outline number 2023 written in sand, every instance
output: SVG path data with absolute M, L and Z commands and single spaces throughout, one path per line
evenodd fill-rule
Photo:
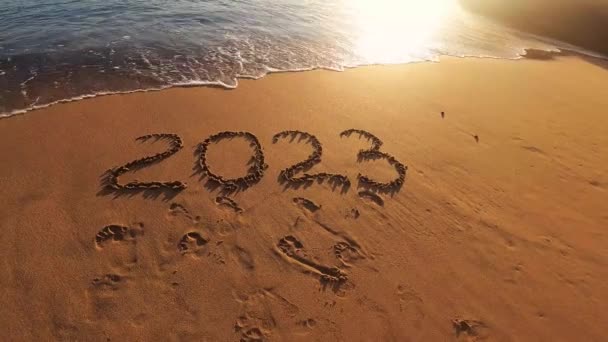
M 208 182 L 212 183 L 224 193 L 232 193 L 245 190 L 259 182 L 263 177 L 267 167 L 262 147 L 256 136 L 248 132 L 241 132 L 224 131 L 210 136 L 199 144 L 196 153 L 197 157 L 196 166 L 197 171 L 208 178 Z M 183 141 L 177 134 L 157 133 L 136 138 L 137 141 L 160 140 L 169 142 L 169 148 L 163 152 L 131 161 L 121 166 L 113 168 L 107 171 L 104 180 L 106 188 L 112 191 L 133 191 L 162 190 L 181 191 L 187 187 L 185 183 L 180 181 L 155 181 L 143 182 L 135 181 L 123 184 L 118 180 L 121 175 L 158 163 L 172 156 L 183 148 Z M 343 191 L 347 191 L 351 184 L 350 180 L 344 175 L 325 173 L 310 174 L 306 172 L 321 161 L 322 153 L 322 143 L 313 135 L 306 132 L 290 130 L 280 132 L 274 135 L 272 141 L 276 143 L 283 139 L 302 141 L 311 145 L 313 151 L 307 159 L 282 170 L 279 175 L 279 182 L 287 187 L 299 188 L 301 186 L 310 186 L 316 181 L 321 184 L 326 181 L 334 187 L 342 187 Z M 254 151 L 249 166 L 246 176 L 230 179 L 226 178 L 212 171 L 207 161 L 207 153 L 209 145 L 236 138 L 246 140 Z M 391 192 L 398 191 L 404 183 L 407 167 L 390 154 L 380 151 L 383 142 L 373 134 L 363 130 L 350 129 L 340 133 L 340 137 L 349 137 L 354 134 L 366 139 L 371 143 L 371 147 L 365 150 L 361 150 L 356 154 L 359 162 L 366 160 L 384 160 L 394 167 L 398 175 L 395 179 L 389 182 L 378 182 L 366 175 L 358 174 L 359 186 L 382 192 Z

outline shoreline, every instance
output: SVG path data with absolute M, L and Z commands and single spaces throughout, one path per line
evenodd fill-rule
M 519 30 L 548 37 L 586 48 L 595 50 L 602 54 L 608 54 L 608 48 L 606 44 L 607 32 L 604 24 L 608 19 L 608 13 L 605 2 L 592 0 L 574 2 L 566 0 L 555 0 L 551 1 L 539 0 L 532 2 L 523 0 L 514 0 L 507 6 L 500 1 L 490 0 L 459 0 L 465 9 L 499 22 L 509 27 Z
M 305 69 L 289 70 L 268 70 L 267 73 L 259 77 L 237 76 L 235 86 L 230 86 L 223 83 L 211 81 L 200 81 L 184 84 L 173 84 L 155 88 L 138 89 L 123 91 L 110 91 L 81 95 L 76 97 L 59 100 L 47 104 L 39 105 L 4 113 L 0 113 L 0 120 L 7 119 L 12 117 L 47 108 L 55 105 L 80 101 L 103 96 L 122 95 L 126 95 L 135 93 L 156 92 L 176 88 L 196 88 L 200 87 L 213 88 L 219 88 L 225 90 L 232 90 L 237 88 L 239 84 L 239 80 L 259 80 L 274 74 L 307 72 L 320 70 L 321 71 L 344 72 L 352 69 L 396 65 L 406 65 L 424 63 L 439 63 L 442 58 L 481 59 L 493 59 L 509 61 L 534 60 L 545 60 L 549 61 L 561 57 L 577 57 L 593 64 L 608 68 L 608 57 L 591 55 L 573 50 L 565 49 L 559 49 L 559 51 L 551 51 L 525 48 L 520 56 L 516 58 L 506 58 L 483 56 L 460 56 L 440 55 L 436 57 L 436 60 L 416 61 L 404 63 L 382 64 L 376 64 L 349 66 L 343 66 L 342 70 L 323 67 Z
M 315 71 L 277 74 L 257 80 L 244 80 L 232 91 L 206 87 L 180 88 L 77 100 L 0 121 L 0 181 L 3 191 L 0 213 L 0 292 L 0 323 L 8 340 L 195 340 L 228 341 L 252 339 L 301 341 L 322 340 L 409 340 L 432 341 L 483 339 L 498 340 L 601 340 L 605 334 L 602 323 L 608 319 L 608 217 L 604 211 L 608 189 L 608 118 L 601 109 L 608 108 L 608 70 L 575 57 L 558 57 L 554 61 L 442 58 L 441 62 L 363 67 L 340 72 Z M 247 177 L 247 188 L 224 197 L 229 180 Z M 328 174 L 350 180 L 350 188 L 335 186 Z M 396 188 L 372 188 L 360 175 Z M 117 187 L 107 186 L 109 168 L 115 172 Z

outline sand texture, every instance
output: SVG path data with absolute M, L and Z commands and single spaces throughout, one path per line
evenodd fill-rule
M 608 0 L 458 0 L 467 9 L 488 17 L 493 20 L 497 20 L 520 31 L 552 38 L 578 46 L 608 56 Z
M 156 341 L 597 341 L 608 339 L 608 70 L 574 57 L 560 57 L 551 61 L 442 58 L 440 63 L 366 67 L 340 73 L 325 71 L 277 74 L 255 81 L 242 81 L 237 89 L 189 88 L 102 97 L 58 105 L 0 121 L 0 182 L 2 189 L 0 212 L 0 328 L 3 340 Z

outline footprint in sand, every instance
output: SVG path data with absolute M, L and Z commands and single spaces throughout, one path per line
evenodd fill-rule
M 316 320 L 309 318 L 310 319 L 305 319 L 297 322 L 296 324 L 307 329 L 313 329 L 317 324 Z
M 248 271 L 253 271 L 255 268 L 255 263 L 253 257 L 250 252 L 239 246 L 234 246 L 232 253 L 232 254 L 240 266 L 244 269 Z
M 204 238 L 197 232 L 189 232 L 182 236 L 177 246 L 178 251 L 184 255 L 190 253 L 196 253 L 200 251 L 208 242 L 208 240 Z
M 244 331 L 240 340 L 242 342 L 261 342 L 265 340 L 265 335 L 262 331 L 262 330 L 256 327 L 248 329 Z
M 334 253 L 337 259 L 346 267 L 351 267 L 353 263 L 357 261 L 365 258 L 360 252 L 357 248 L 351 245 L 346 242 L 338 242 L 334 247 Z
M 265 341 L 273 334 L 274 330 L 277 326 L 277 318 L 282 317 L 295 318 L 301 309 L 282 296 L 272 290 L 262 289 L 245 294 L 235 294 L 235 299 L 241 306 L 238 317 L 234 325 L 235 331 L 240 334 L 240 341 Z M 281 340 L 277 335 L 276 339 Z
M 337 267 L 331 267 L 319 264 L 309 259 L 303 249 L 305 247 L 295 236 L 289 235 L 280 239 L 277 245 L 277 249 L 281 255 L 298 264 L 305 269 L 306 273 L 311 273 L 319 276 L 322 285 L 331 284 L 334 289 L 337 289 L 348 280 L 347 274 Z
M 142 223 L 137 223 L 133 228 L 121 225 L 108 225 L 102 228 L 96 235 L 94 241 L 96 248 L 100 252 L 111 246 L 110 250 L 111 254 L 105 254 L 105 256 L 110 258 L 110 262 L 115 266 L 123 267 L 128 269 L 137 262 L 137 251 L 136 249 L 137 237 L 144 234 Z
M 169 208 L 169 217 L 175 217 L 182 216 L 190 220 L 194 223 L 198 223 L 201 219 L 200 216 L 193 216 L 190 212 L 184 205 L 177 203 L 172 203 Z
M 396 302 L 399 308 L 399 311 L 404 319 L 411 323 L 412 327 L 419 328 L 422 321 L 426 315 L 424 309 L 424 302 L 418 293 L 413 288 L 406 284 L 398 284 L 395 294 L 398 300 Z
M 89 312 L 93 319 L 116 319 L 113 315 L 120 302 L 118 294 L 126 283 L 126 277 L 117 274 L 109 273 L 95 278 L 91 281 L 89 289 L 86 292 L 86 297 L 88 301 Z
M 243 209 L 232 199 L 228 197 L 224 196 L 219 196 L 215 198 L 215 203 L 220 206 L 226 207 L 232 210 L 236 213 L 242 213 Z
M 308 199 L 301 197 L 295 197 L 297 198 L 293 198 L 293 203 L 302 208 L 308 211 L 313 213 L 321 209 L 321 205 L 318 205 L 314 202 Z
M 128 227 L 117 225 L 108 225 L 103 228 L 96 234 L 95 241 L 98 247 L 102 248 L 104 244 L 110 240 L 115 241 L 123 241 L 128 233 L 129 229 Z
M 170 206 L 169 211 L 171 215 L 176 216 L 181 214 L 183 215 L 190 216 L 190 214 L 188 210 L 182 205 L 177 203 L 172 203 Z
M 107 274 L 101 277 L 94 278 L 92 282 L 93 287 L 98 290 L 110 290 L 114 291 L 118 289 L 120 284 L 123 280 L 122 276 L 114 274 Z
M 234 328 L 235 332 L 240 333 L 240 341 L 265 341 L 277 324 L 273 318 L 270 306 L 263 294 L 255 294 L 253 295 L 246 295 L 244 300 L 241 303 L 241 312 L 235 323 Z
M 384 206 L 384 201 L 380 196 L 373 192 L 365 190 L 358 192 L 358 196 L 363 199 L 367 201 L 370 201 L 374 203 L 379 206 Z
M 360 213 L 358 209 L 356 208 L 352 208 L 348 213 L 346 216 L 351 218 L 356 219 L 360 217 Z

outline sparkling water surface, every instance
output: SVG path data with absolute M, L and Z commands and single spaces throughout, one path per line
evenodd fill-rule
M 460 9 L 456 0 L 172 0 L 3 0 L 0 7 L 0 115 L 6 116 L 58 101 L 101 94 L 163 88 L 172 86 L 213 84 L 231 88 L 237 86 L 239 78 L 259 78 L 270 72 L 304 70 L 319 68 L 338 70 L 362 65 L 400 63 L 435 60 L 439 55 L 518 58 L 525 48 L 553 50 L 562 46 L 558 43 L 509 29 Z

